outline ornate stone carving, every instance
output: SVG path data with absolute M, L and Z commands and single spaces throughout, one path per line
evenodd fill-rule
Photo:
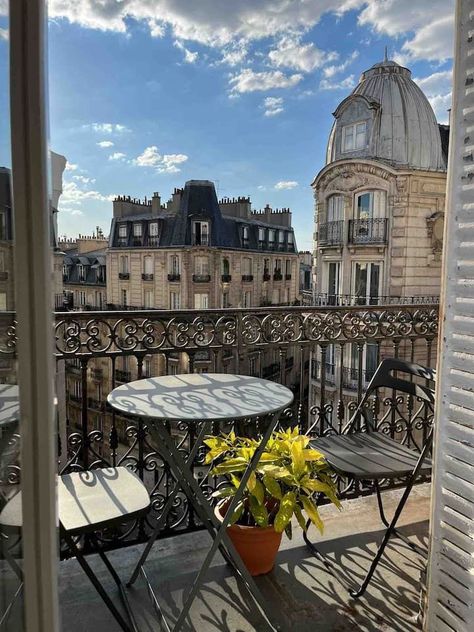
M 443 245 L 444 221 L 444 212 L 436 212 L 426 219 L 427 225 L 428 235 L 431 241 L 431 243 L 433 254 L 441 254 Z

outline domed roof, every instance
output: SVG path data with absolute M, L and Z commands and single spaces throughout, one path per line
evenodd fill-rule
M 343 100 L 334 113 L 336 119 L 330 135 L 327 154 L 327 163 L 344 158 L 367 158 L 384 161 L 396 167 L 432 170 L 446 170 L 446 165 L 442 150 L 441 138 L 436 118 L 429 102 L 423 92 L 412 79 L 410 70 L 401 66 L 397 62 L 386 60 L 377 63 L 361 75 L 359 83 L 350 96 Z M 344 135 L 351 135 L 349 144 L 343 138 L 343 127 L 350 130 L 344 131 Z M 349 127 L 359 124 L 358 128 L 351 131 Z M 365 140 L 361 137 L 365 128 Z M 358 133 L 357 144 L 355 138 Z

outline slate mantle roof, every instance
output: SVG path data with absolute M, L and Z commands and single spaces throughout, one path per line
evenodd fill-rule
M 189 180 L 185 185 L 177 212 L 171 212 L 163 207 L 158 214 L 151 212 L 112 219 L 109 247 L 149 247 L 168 248 L 193 246 L 193 221 L 209 221 L 210 232 L 209 246 L 213 248 L 254 250 L 267 250 L 259 240 L 259 228 L 263 228 L 266 236 L 269 228 L 284 233 L 285 252 L 296 252 L 296 245 L 293 230 L 288 224 L 288 210 L 281 211 L 281 224 L 278 223 L 278 211 L 272 214 L 272 222 L 264 221 L 265 214 L 247 217 L 231 217 L 222 213 L 213 182 L 206 180 Z M 151 221 L 159 223 L 159 244 L 152 243 L 149 227 Z M 141 243 L 133 239 L 132 223 L 142 222 L 143 228 Z M 127 237 L 119 239 L 118 225 L 127 224 Z M 244 225 L 248 230 L 248 238 L 244 245 L 243 234 Z M 274 243 L 278 243 L 276 234 Z
M 65 287 L 69 284 L 91 285 L 101 287 L 106 285 L 106 255 L 104 249 L 79 254 L 76 250 L 71 250 L 66 252 L 63 260 L 63 264 L 68 271 L 68 275 L 63 278 Z M 81 280 L 79 273 L 79 265 L 84 265 L 84 276 Z M 102 273 L 98 278 L 98 272 Z

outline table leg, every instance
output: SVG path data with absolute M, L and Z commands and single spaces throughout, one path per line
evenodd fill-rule
M 136 580 L 139 574 L 141 568 L 145 562 L 153 545 L 166 522 L 166 520 L 172 507 L 173 501 L 181 486 L 181 482 L 179 477 L 167 499 L 161 515 L 158 520 L 137 564 L 126 586 L 131 586 Z M 197 454 L 199 447 L 202 443 L 203 439 L 211 425 L 211 422 L 205 422 L 202 426 L 195 443 L 185 462 L 185 465 L 192 464 Z
M 206 573 L 218 549 L 223 543 L 227 550 L 233 567 L 243 581 L 252 597 L 261 610 L 273 629 L 280 629 L 278 624 L 272 622 L 265 599 L 245 566 L 227 534 L 226 529 L 233 513 L 244 492 L 251 473 L 254 471 L 270 437 L 278 422 L 280 412 L 272 415 L 269 425 L 260 443 L 242 477 L 241 482 L 232 499 L 222 523 L 220 523 L 214 515 L 213 510 L 193 476 L 171 438 L 164 428 L 156 428 L 162 442 L 167 449 L 170 460 L 177 469 L 175 473 L 189 488 L 190 494 L 189 498 L 199 515 L 203 512 L 211 523 L 215 526 L 216 532 L 213 537 L 213 543 L 201 567 L 174 627 L 172 632 L 178 632 L 182 626 L 187 616 Z

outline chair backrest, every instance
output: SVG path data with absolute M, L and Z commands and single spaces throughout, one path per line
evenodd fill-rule
M 436 378 L 436 370 L 420 365 L 395 358 L 386 358 L 380 363 L 366 390 L 365 394 L 344 430 L 346 432 L 352 430 L 354 425 L 362 415 L 366 421 L 369 431 L 371 423 L 367 420 L 367 410 L 365 406 L 371 395 L 374 391 L 380 388 L 387 388 L 406 393 L 414 397 L 424 401 L 432 407 L 434 406 L 435 398 L 434 390 L 427 382 L 435 382 Z M 425 384 L 413 381 L 414 377 L 426 380 Z M 406 374 L 409 378 L 405 379 L 399 375 L 401 373 Z M 394 371 L 398 375 L 391 375 Z

